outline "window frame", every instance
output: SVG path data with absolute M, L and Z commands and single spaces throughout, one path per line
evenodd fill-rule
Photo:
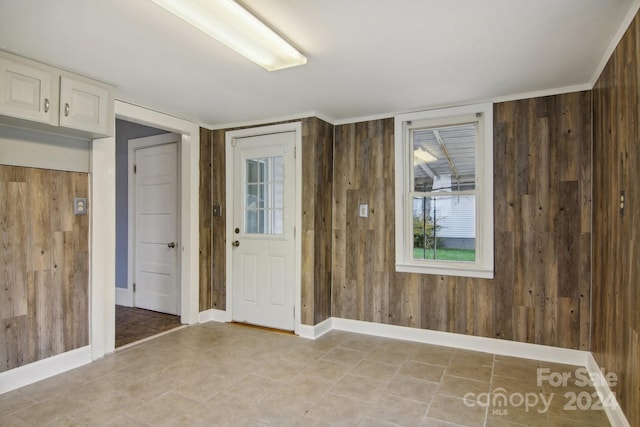
M 494 234 L 493 211 L 493 103 L 480 104 L 401 114 L 394 116 L 395 137 L 394 142 L 395 166 L 395 218 L 396 258 L 395 269 L 399 272 L 470 277 L 492 279 L 494 275 Z M 469 117 L 474 117 L 478 127 L 475 152 L 476 172 L 476 253 L 474 262 L 435 260 L 421 260 L 413 259 L 413 188 L 412 184 L 413 172 L 413 149 L 410 134 L 413 121 L 433 127 L 470 123 Z
M 281 207 L 273 207 L 275 203 L 275 193 L 271 187 L 274 184 L 281 184 L 284 194 L 284 165 L 285 159 L 283 155 L 276 154 L 268 157 L 252 158 L 248 157 L 244 158 L 243 172 L 245 177 L 243 192 L 242 208 L 244 212 L 243 225 L 243 236 L 269 236 L 282 237 L 284 233 L 276 231 L 274 219 L 275 217 L 275 211 L 282 211 L 282 218 L 284 218 L 284 205 Z M 258 190 L 257 195 L 258 203 L 261 195 L 263 200 L 263 208 L 259 204 L 254 208 L 250 208 L 247 202 L 249 193 L 247 190 L 249 185 L 256 185 Z M 280 157 L 282 158 L 282 164 L 283 174 L 282 181 L 276 180 L 274 165 L 269 165 L 268 161 Z M 247 215 L 249 211 L 255 211 L 257 220 L 257 231 L 253 232 L 248 230 L 248 224 Z M 249 163 L 252 162 L 259 166 L 257 180 L 256 182 L 249 181 Z M 260 213 L 262 213 L 262 225 L 260 218 Z

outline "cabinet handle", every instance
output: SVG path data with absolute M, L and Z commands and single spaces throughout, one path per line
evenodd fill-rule
M 64 111 L 65 113 L 65 117 L 68 117 L 70 112 L 70 107 L 68 103 L 65 103 L 65 107 Z
M 44 104 L 44 112 L 47 113 L 49 112 L 50 108 L 50 103 L 49 99 L 45 99 Z

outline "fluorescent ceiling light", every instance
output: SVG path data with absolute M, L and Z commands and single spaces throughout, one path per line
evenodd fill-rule
M 414 163 L 416 163 L 416 159 L 417 160 L 421 161 L 425 163 L 430 163 L 434 162 L 438 160 L 434 155 L 427 151 L 419 147 L 419 148 L 415 149 L 414 152 Z
M 151 0 L 187 22 L 261 66 L 270 71 L 306 64 L 307 60 L 305 56 L 293 47 L 262 22 L 233 0 Z

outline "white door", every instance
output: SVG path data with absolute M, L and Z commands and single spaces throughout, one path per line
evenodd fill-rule
M 234 166 L 233 189 L 234 187 L 233 228 L 228 242 L 233 246 L 232 263 L 232 320 L 286 330 L 294 330 L 295 243 L 294 238 L 295 214 L 295 166 L 294 162 L 295 132 L 281 133 L 240 138 L 235 139 L 233 156 Z
M 177 272 L 179 245 L 177 227 L 178 222 L 177 213 L 178 202 L 177 183 L 177 142 L 163 145 L 136 149 L 134 153 L 135 171 L 134 177 L 135 183 L 135 217 L 134 306 L 171 314 L 178 314 L 179 298 Z M 155 139 L 159 142 L 166 141 L 172 134 L 145 138 L 145 142 Z

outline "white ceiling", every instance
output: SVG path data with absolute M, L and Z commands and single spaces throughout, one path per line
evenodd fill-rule
M 241 0 L 246 7 L 308 55 L 308 65 L 269 73 L 147 0 L 0 0 L 0 48 L 116 85 L 116 98 L 208 125 L 257 121 L 314 111 L 337 122 L 360 117 L 495 99 L 524 93 L 554 91 L 560 88 L 588 88 L 597 76 L 629 13 L 637 9 L 638 0 Z

